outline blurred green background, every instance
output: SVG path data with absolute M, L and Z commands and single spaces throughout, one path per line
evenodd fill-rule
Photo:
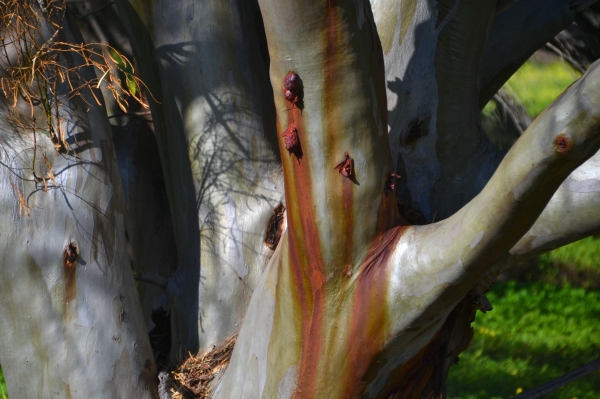
M 510 277 L 492 287 L 487 296 L 495 309 L 485 314 L 478 312 L 474 325 L 475 335 L 468 350 L 461 354 L 459 365 L 451 367 L 448 385 L 448 397 L 455 399 L 504 399 L 540 385 L 564 374 L 600 356 L 600 268 L 597 263 L 600 258 L 600 237 L 590 237 L 546 254 L 522 266 L 519 271 L 510 273 Z M 505 85 L 505 91 L 523 105 L 529 116 L 535 118 L 580 75 L 559 59 L 534 60 L 526 63 Z M 543 397 L 549 399 L 600 399 L 600 373 L 598 371 Z M 485 127 L 486 119 L 495 112 L 495 104 L 491 101 L 482 114 Z

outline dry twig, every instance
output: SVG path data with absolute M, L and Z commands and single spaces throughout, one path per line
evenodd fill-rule
M 178 389 L 172 389 L 173 399 L 183 399 L 189 397 L 185 393 L 192 393 L 194 398 L 205 399 L 210 398 L 214 384 L 210 383 L 222 375 L 229 363 L 231 356 L 237 337 L 237 332 L 227 338 L 217 346 L 213 345 L 210 349 L 203 353 L 195 356 L 191 355 L 179 368 L 172 372 L 173 378 L 179 386 Z

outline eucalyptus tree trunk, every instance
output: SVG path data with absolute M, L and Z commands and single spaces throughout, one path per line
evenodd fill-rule
M 3 338 L 0 344 L 0 359 L 11 398 L 74 397 L 148 398 L 156 395 L 156 368 L 148 340 L 137 293 L 125 249 L 123 195 L 106 112 L 97 101 L 101 96 L 84 83 L 96 77 L 77 54 L 68 51 L 56 53 L 54 60 L 75 73 L 69 73 L 70 87 L 64 74 L 63 79 L 34 75 L 31 82 L 20 82 L 24 85 L 32 84 L 35 92 L 47 94 L 28 99 L 22 89 L 16 97 L 0 98 L 0 227 L 0 332 Z M 54 41 L 77 44 L 82 42 L 75 22 L 49 4 L 47 9 L 37 8 L 39 18 L 29 18 L 3 6 L 2 12 L 15 12 L 15 23 L 2 26 L 3 48 L 1 59 L 4 95 L 10 81 L 10 68 L 30 68 L 35 71 L 42 59 L 40 54 Z M 25 20 L 39 29 L 32 34 L 40 46 L 32 58 L 22 56 L 32 41 L 8 40 L 12 29 L 23 29 Z M 80 87 L 79 92 L 74 96 L 71 87 Z M 42 109 L 50 104 L 52 115 Z
M 176 259 L 176 268 L 163 283 L 169 298 L 173 341 L 171 359 L 211 344 L 240 330 L 229 367 L 213 386 L 215 398 L 266 398 L 443 397 L 448 367 L 469 341 L 472 316 L 486 286 L 478 286 L 501 268 L 598 231 L 600 157 L 592 157 L 600 146 L 600 66 L 596 64 L 532 124 L 508 153 L 495 149 L 482 130 L 477 116 L 485 103 L 531 53 L 571 22 L 589 2 L 576 1 L 314 0 L 153 1 L 116 1 L 126 27 L 141 76 L 146 84 L 173 226 L 168 259 Z M 1 226 L 2 290 L 0 313 L 5 341 L 0 346 L 0 357 L 12 396 L 142 397 L 155 395 L 156 376 L 137 295 L 125 254 L 123 198 L 106 116 L 87 87 L 67 101 L 60 85 L 53 95 L 63 100 L 57 122 L 64 123 L 68 147 L 16 123 L 6 98 L 2 108 Z M 136 192 L 127 198 L 134 257 L 140 268 L 157 266 L 143 247 L 160 243 L 143 227 L 145 210 L 156 206 L 149 200 L 137 210 L 134 203 L 144 201 L 143 180 L 129 177 Z M 41 113 L 28 114 L 33 102 L 19 102 L 19 121 L 36 122 Z M 59 40 L 80 43 L 69 20 Z M 73 66 L 82 61 L 65 53 L 60 61 Z M 54 37 L 51 28 L 39 27 L 44 42 Z M 135 169 L 147 179 L 150 166 Z
M 443 395 L 448 367 L 470 340 L 473 311 L 486 287 L 476 285 L 506 266 L 598 231 L 600 217 L 596 216 L 598 163 L 593 159 L 566 177 L 597 150 L 595 113 L 593 93 L 598 71 L 584 79 L 540 117 L 509 154 L 494 147 L 482 130 L 478 116 L 484 104 L 535 50 L 564 28 L 591 2 L 386 0 L 325 2 L 259 1 L 260 15 L 252 2 L 129 1 L 116 2 L 128 30 L 141 75 L 157 101 L 151 104 L 175 227 L 181 274 L 169 280 L 177 345 L 173 349 L 204 347 L 236 331 L 244 320 L 229 370 L 216 388 L 216 397 L 413 397 Z M 283 200 L 279 168 L 284 167 L 287 230 L 274 254 L 262 244 L 273 209 Z M 265 83 L 265 67 L 270 69 L 271 89 Z M 197 258 L 201 268 L 199 279 L 194 279 Z M 572 219 L 561 217 L 568 203 Z M 410 225 L 442 221 L 422 228 Z
M 186 266 L 179 262 L 182 278 L 171 278 L 167 290 L 173 303 L 179 304 L 172 315 L 175 326 L 172 350 L 173 360 L 179 353 L 205 347 L 239 330 L 250 297 L 273 250 L 265 241 L 274 210 L 283 202 L 283 182 L 276 139 L 272 94 L 267 78 L 267 53 L 259 41 L 261 28 L 259 11 L 248 1 L 215 1 L 192 2 L 165 0 L 151 3 L 135 1 L 117 3 L 128 30 L 141 75 L 157 102 L 150 100 L 155 129 L 167 182 L 167 193 L 171 203 L 177 247 L 181 258 L 195 260 Z M 283 228 L 280 223 L 275 223 L 275 236 Z M 201 272 L 198 276 L 198 261 Z
M 390 108 L 390 139 L 392 151 L 401 153 L 410 204 L 418 207 L 430 222 L 436 215 L 443 221 L 425 226 L 410 226 L 391 202 L 392 156 L 386 133 L 383 56 L 371 12 L 367 2 L 302 2 L 264 0 L 260 3 L 271 60 L 270 67 L 286 186 L 288 229 L 252 297 L 229 367 L 216 387 L 215 397 L 346 398 L 350 397 L 403 398 L 444 396 L 444 383 L 457 330 L 466 334 L 460 323 L 447 324 L 455 307 L 489 271 L 532 253 L 543 243 L 555 242 L 567 220 L 556 221 L 555 206 L 564 202 L 564 190 L 574 194 L 597 193 L 596 174 L 586 179 L 576 171 L 557 193 L 561 183 L 600 147 L 600 67 L 598 63 L 534 122 L 506 155 L 494 149 L 477 125 L 485 44 L 493 42 L 493 25 L 500 22 L 496 2 L 436 2 L 400 2 L 397 15 L 391 5 L 374 8 L 397 22 L 378 31 L 393 37 L 385 59 L 386 67 L 392 50 L 400 53 L 388 68 L 388 89 L 401 94 Z M 299 137 L 300 147 L 285 156 L 290 130 Z M 298 74 L 302 90 L 290 93 L 290 70 Z M 557 10 L 563 20 L 576 13 L 565 5 Z M 396 69 L 399 79 L 389 81 L 389 71 Z M 592 171 L 596 162 L 590 161 L 583 170 Z M 583 206 L 572 213 L 589 214 Z M 500 78 L 492 77 L 489 86 Z M 527 58 L 525 49 L 519 56 Z

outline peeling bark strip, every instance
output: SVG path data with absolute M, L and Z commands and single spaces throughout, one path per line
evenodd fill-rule
M 312 194 L 312 178 L 308 164 L 300 165 L 294 163 L 292 171 L 284 161 L 284 169 L 286 188 L 286 196 L 288 207 L 288 241 L 290 249 L 290 264 L 292 268 L 294 287 L 289 288 L 295 291 L 299 302 L 302 322 L 300 335 L 302 346 L 300 364 L 301 385 L 306 398 L 313 397 L 315 387 L 316 371 L 314 365 L 318 362 L 321 352 L 320 344 L 322 331 L 324 300 L 322 288 L 325 281 L 324 263 L 322 258 L 318 227 L 315 223 L 315 215 L 310 211 L 314 208 Z M 289 126 L 298 126 L 304 131 L 304 125 L 300 108 L 294 107 L 286 111 Z
M 350 301 L 352 305 L 350 319 L 346 328 L 345 346 L 349 359 L 343 367 L 344 372 L 339 374 L 344 376 L 344 394 L 339 397 L 346 398 L 357 397 L 360 392 L 364 392 L 366 382 L 370 377 L 365 378 L 369 371 L 373 366 L 372 360 L 379 354 L 384 347 L 388 338 L 389 322 L 387 315 L 389 310 L 386 299 L 388 295 L 387 290 L 389 286 L 386 282 L 390 277 L 387 265 L 394 247 L 406 229 L 403 227 L 397 227 L 381 235 L 373 242 L 365 260 L 360 269 Z M 377 374 L 376 370 L 371 372 Z

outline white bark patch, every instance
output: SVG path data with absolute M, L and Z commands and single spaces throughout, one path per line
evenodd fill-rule
M 469 245 L 471 249 L 475 248 L 481 241 L 484 235 L 484 232 L 482 231 L 476 234 L 476 235 L 470 243 Z
M 396 265 L 390 281 L 390 292 L 393 298 L 398 292 L 404 300 L 410 297 L 421 298 L 429 294 L 438 287 L 444 285 L 452 284 L 458 280 L 464 271 L 464 266 L 460 257 L 453 265 L 442 268 L 434 267 L 425 267 L 422 265 L 435 265 L 435 261 L 430 256 L 414 249 L 415 245 L 410 239 L 406 233 L 401 239 L 390 262 Z M 397 299 L 390 299 L 390 303 L 394 303 Z
M 288 368 L 285 373 L 284 376 L 278 385 L 278 399 L 291 399 L 293 394 L 296 390 L 297 372 L 297 365 L 293 365 Z
M 243 231 L 236 218 L 236 206 L 234 201 L 231 197 L 230 191 L 226 195 L 225 207 L 228 225 L 228 240 L 226 240 L 224 251 L 228 260 L 230 265 L 239 277 L 243 279 L 248 273 L 248 269 L 244 262 L 242 246 L 243 244 Z
M 577 168 L 565 181 L 562 186 L 566 190 L 570 192 L 585 193 L 600 192 L 600 153 L 597 153 L 584 164 L 585 166 Z
M 90 365 L 91 358 L 97 353 L 99 353 L 96 347 L 98 335 L 96 328 L 91 327 L 88 333 L 86 338 L 85 349 L 87 365 Z
M 600 181 L 595 179 L 581 180 L 576 180 L 569 177 L 563 184 L 564 189 L 571 192 L 586 193 L 600 192 Z
M 568 179 L 572 179 L 578 181 L 588 180 L 593 179 L 597 180 L 600 179 L 600 152 L 597 152 L 594 156 L 587 161 L 580 167 L 573 171 L 570 175 Z
M 429 196 L 441 173 L 439 161 L 431 154 L 436 154 L 436 136 L 438 97 L 435 68 L 431 60 L 435 58 L 436 46 L 438 33 L 435 27 L 436 13 L 427 1 L 418 1 L 414 15 L 410 21 L 411 26 L 407 28 L 405 36 L 400 43 L 402 24 L 397 24 L 392 47 L 389 53 L 385 55 L 386 84 L 387 90 L 389 136 L 393 167 L 398 169 L 398 162 L 404 162 L 405 172 L 402 177 L 406 182 L 413 202 L 418 204 L 425 217 L 431 218 L 434 212 L 429 204 Z M 412 146 L 407 147 L 401 146 L 401 134 L 416 117 L 422 121 L 430 117 L 428 127 L 429 133 Z M 380 14 L 376 21 L 379 27 L 383 19 L 382 14 L 392 12 L 397 14 L 398 21 L 406 22 L 401 15 L 402 7 L 383 8 L 383 4 L 377 4 Z

